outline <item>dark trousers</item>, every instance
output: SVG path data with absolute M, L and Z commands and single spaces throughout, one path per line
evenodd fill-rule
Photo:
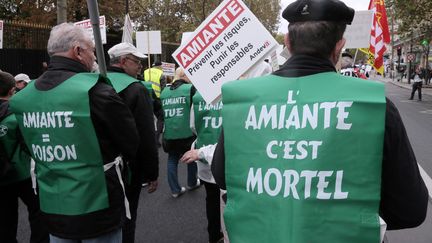
M 131 219 L 126 219 L 126 221 L 123 227 L 122 232 L 122 242 L 125 243 L 134 243 L 136 226 L 137 212 L 142 185 L 139 182 L 138 184 L 134 183 L 133 185 L 126 185 L 126 195 L 129 202 L 130 209 L 131 215 Z
M 216 242 L 223 237 L 221 229 L 220 206 L 220 191 L 219 187 L 215 184 L 210 183 L 203 181 L 206 192 L 206 212 L 208 224 L 207 228 L 209 236 L 209 242 L 211 243 Z
M 31 230 L 30 242 L 32 243 L 49 242 L 49 236 L 47 231 L 41 218 L 41 214 L 39 206 L 39 198 L 34 194 L 31 183 L 31 179 L 28 179 L 7 185 L 0 186 L 0 193 L 1 197 L 0 202 L 0 243 L 15 243 L 17 242 L 16 238 L 18 222 L 18 198 L 20 198 L 27 208 L 29 221 Z
M 418 99 L 421 100 L 422 98 L 421 90 L 422 86 L 422 82 L 414 82 L 412 88 L 411 96 L 410 99 L 413 99 L 414 97 L 415 91 L 418 90 Z

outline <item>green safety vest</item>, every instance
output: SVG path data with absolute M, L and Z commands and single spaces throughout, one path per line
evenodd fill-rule
M 380 237 L 379 210 L 385 113 L 384 84 L 344 76 L 331 72 L 297 78 L 290 78 L 271 75 L 255 79 L 232 82 L 225 84 L 222 89 L 222 97 L 224 102 L 223 115 L 225 142 L 225 173 L 228 199 L 224 214 L 225 222 L 231 242 L 290 242 L 294 243 L 309 242 L 323 242 L 378 243 Z
M 144 79 L 146 82 L 150 82 L 152 84 L 152 88 L 154 91 L 157 97 L 159 98 L 161 94 L 161 90 L 160 79 L 162 77 L 163 73 L 163 71 L 157 68 L 149 68 L 151 69 L 146 69 L 144 72 Z
M 193 136 L 192 130 L 190 128 L 190 109 L 191 105 L 190 94 L 192 86 L 191 84 L 182 84 L 177 88 L 172 91 L 169 87 L 164 89 L 161 95 L 162 107 L 164 111 L 164 122 L 165 128 L 163 134 L 164 139 L 170 140 L 187 138 Z
M 108 77 L 111 82 L 111 84 L 116 91 L 118 93 L 119 93 L 129 86 L 131 84 L 135 82 L 138 82 L 144 85 L 149 92 L 149 94 L 152 101 L 153 98 L 150 92 L 152 92 L 151 85 L 146 82 L 142 81 L 140 81 L 128 75 L 128 74 L 116 72 L 109 72 L 107 75 Z
M 99 145 L 90 115 L 90 111 L 88 91 L 96 84 L 99 78 L 98 74 L 84 73 L 75 75 L 49 91 L 41 91 L 35 88 L 34 83 L 29 84 L 25 89 L 11 99 L 10 105 L 17 118 L 20 129 L 33 157 L 36 162 L 37 177 L 39 188 L 40 207 L 43 212 L 51 214 L 70 215 L 80 215 L 108 208 L 109 204 L 102 158 Z
M 135 82 L 139 82 L 140 81 L 132 77 L 125 73 L 115 72 L 109 72 L 107 75 L 112 84 L 113 87 L 118 94 L 130 85 Z
M 200 148 L 204 146 L 217 143 L 218 141 L 222 125 L 222 117 L 220 111 L 223 106 L 222 102 L 220 101 L 215 104 L 207 104 L 199 92 L 196 92 L 193 97 L 194 117 L 195 127 L 197 134 L 196 144 L 196 148 Z
M 145 86 L 149 93 L 152 98 L 152 93 L 154 92 L 152 86 L 152 84 L 148 82 L 144 81 L 141 81 L 141 83 Z
M 18 133 L 18 126 L 17 121 L 14 114 L 10 114 L 3 119 L 0 123 L 0 141 L 3 145 L 10 160 L 12 166 L 4 176 L 0 178 L 0 186 L 5 185 L 16 182 L 21 181 L 30 177 L 30 161 L 31 159 L 29 155 L 24 149 L 20 143 L 20 139 Z

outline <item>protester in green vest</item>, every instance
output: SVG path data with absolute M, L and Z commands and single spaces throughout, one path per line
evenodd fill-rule
M 16 82 L 16 92 L 18 92 L 26 87 L 31 81 L 31 80 L 27 74 L 21 73 L 17 75 L 14 78 Z
M 285 42 L 292 55 L 282 68 L 270 76 L 227 83 L 222 88 L 223 111 L 223 130 L 217 146 L 212 164 L 212 171 L 216 181 L 220 187 L 227 190 L 227 204 L 224 215 L 230 242 L 380 242 L 380 224 L 378 214 L 387 224 L 389 230 L 419 226 L 424 220 L 427 212 L 428 194 L 420 173 L 402 121 L 394 104 L 385 98 L 385 92 L 383 83 L 342 76 L 336 73 L 335 67 L 345 42 L 343 35 L 347 24 L 351 24 L 355 11 L 340 1 L 298 0 L 287 7 L 281 15 L 290 22 Z
M 142 185 L 142 181 L 150 183 L 147 190 L 150 194 L 157 189 L 158 183 L 158 150 L 156 144 L 156 140 L 153 115 L 152 100 L 146 87 L 136 78 L 142 67 L 141 60 L 147 57 L 147 56 L 139 52 L 136 47 L 129 43 L 120 43 L 107 50 L 110 57 L 110 66 L 108 69 L 108 76 L 111 81 L 114 88 L 131 111 L 134 117 L 140 139 L 135 165 L 130 167 L 131 175 L 131 182 L 126 184 L 126 194 L 130 203 L 131 215 L 131 219 L 126 221 L 123 231 L 123 243 L 133 243 L 135 238 L 135 229 L 139 199 Z
M 165 86 L 167 85 L 166 78 L 163 74 L 162 65 L 161 61 L 156 61 L 156 62 L 152 64 L 152 67 L 145 70 L 144 73 L 144 81 L 146 82 L 150 82 L 153 90 L 154 91 L 157 98 L 160 98 L 161 93 Z M 158 146 L 160 146 L 160 138 L 164 125 L 164 123 L 163 116 L 158 115 L 161 113 L 154 113 L 156 114 L 157 122 L 156 126 L 157 130 L 156 134 Z M 158 101 L 157 99 L 156 102 Z
M 9 105 L 9 99 L 14 95 L 16 87 L 14 78 L 11 74 L 0 71 L 0 145 L 4 150 L 5 155 L 1 157 L 7 159 L 11 166 L 5 175 L 0 175 L 0 193 L 1 197 L 0 202 L 0 242 L 17 242 L 16 238 L 18 223 L 18 198 L 20 198 L 27 208 L 30 227 L 31 231 L 30 242 L 49 242 L 48 232 L 43 224 L 39 204 L 38 198 L 32 188 L 32 182 L 30 177 L 31 159 L 28 150 L 25 146 L 19 130 L 16 118 L 11 112 Z
M 52 28 L 47 48 L 50 59 L 50 66 L 44 74 L 11 99 L 10 105 L 15 115 L 27 146 L 36 163 L 38 190 L 40 205 L 50 236 L 50 243 L 121 242 L 122 236 L 122 226 L 125 216 L 130 218 L 128 202 L 125 195 L 121 169 L 123 163 L 134 163 L 139 140 L 134 119 L 128 107 L 106 80 L 97 74 L 89 73 L 95 61 L 94 44 L 88 32 L 81 28 L 65 22 Z
M 189 126 L 190 112 L 193 95 L 196 91 L 194 87 L 190 84 L 190 80 L 185 76 L 183 69 L 180 68 L 176 70 L 176 78 L 172 85 L 163 90 L 161 96 L 162 105 L 164 112 L 165 127 L 163 133 L 163 145 L 164 151 L 168 153 L 167 172 L 168 181 L 171 191 L 173 197 L 176 198 L 182 195 L 186 190 L 186 188 L 179 185 L 177 172 L 179 160 L 183 153 L 184 153 L 190 149 L 195 137 Z M 197 167 L 195 163 L 187 164 L 188 177 L 187 182 L 187 188 L 190 190 L 196 189 L 200 186 L 200 182 L 197 178 Z
M 208 224 L 207 228 L 209 236 L 209 242 L 222 242 L 226 239 L 228 241 L 226 233 L 222 234 L 223 228 L 223 222 L 221 222 L 220 214 L 225 205 L 220 199 L 221 196 L 220 189 L 216 184 L 210 168 L 217 142 L 222 126 L 222 117 L 220 112 L 224 104 L 220 101 L 214 104 L 210 104 L 206 103 L 200 93 L 197 91 L 193 97 L 193 104 L 192 104 L 190 124 L 192 131 L 196 134 L 197 138 L 194 143 L 192 149 L 183 154 L 180 161 L 184 163 L 189 163 L 196 162 L 198 170 L 198 176 L 204 184 L 206 191 L 206 212 Z M 244 73 L 239 79 L 249 78 L 267 75 L 271 73 L 271 68 L 267 62 L 263 61 Z M 222 191 L 222 198 L 225 198 L 225 191 Z

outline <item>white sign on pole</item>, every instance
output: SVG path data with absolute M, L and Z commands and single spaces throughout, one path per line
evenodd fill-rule
M 163 74 L 166 76 L 174 76 L 175 74 L 175 65 L 174 63 L 160 62 L 162 63 L 161 68 L 162 66 Z
M 141 52 L 147 54 L 160 54 L 162 53 L 161 40 L 161 32 L 159 31 L 137 31 L 136 34 L 136 39 L 137 49 Z
M 3 47 L 3 25 L 4 23 L 1 19 L 0 22 L 0 49 L 4 48 Z
M 194 32 L 186 44 L 178 48 L 173 54 L 174 58 L 180 66 L 184 68 L 186 74 L 203 97 L 209 103 L 214 101 L 221 95 L 221 88 L 222 84 L 228 81 L 235 80 L 258 61 L 263 59 L 278 43 L 241 0 L 224 0 L 213 12 Z
M 193 32 L 184 32 L 182 33 L 181 46 L 182 46 L 186 45 L 188 40 L 193 36 Z
M 373 20 L 373 10 L 366 10 L 364 11 L 356 11 L 354 17 L 352 24 L 347 26 L 344 36 L 346 40 L 345 48 L 349 49 L 352 48 L 369 48 L 370 44 L 371 29 Z
M 106 36 L 106 25 L 105 16 L 100 16 L 99 19 L 100 25 L 100 29 L 102 41 L 102 44 L 106 44 L 107 43 Z M 86 19 L 86 20 L 75 22 L 74 25 L 83 27 L 85 29 L 90 33 L 91 33 L 92 38 L 94 41 L 94 38 L 92 26 L 90 19 Z

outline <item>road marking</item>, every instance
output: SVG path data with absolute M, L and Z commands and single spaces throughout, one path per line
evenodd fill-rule
M 432 201 L 432 180 L 429 176 L 419 164 L 418 163 L 419 170 L 422 177 L 428 190 L 429 196 L 429 200 Z
M 428 114 L 432 114 L 432 110 L 427 110 L 423 111 L 420 111 L 420 113 Z

